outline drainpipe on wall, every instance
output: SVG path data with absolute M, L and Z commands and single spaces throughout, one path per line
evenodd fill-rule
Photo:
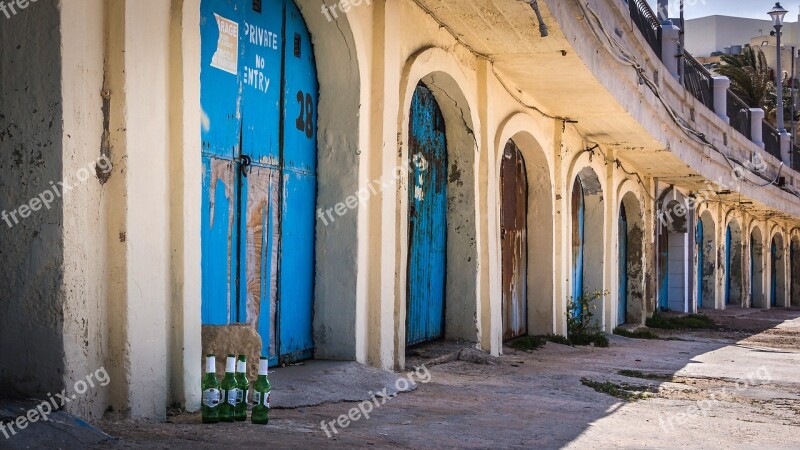
M 539 30 L 542 37 L 546 37 L 550 34 L 547 26 L 545 23 L 538 4 L 538 0 L 530 0 L 529 4 L 533 10 L 537 17 L 539 24 Z

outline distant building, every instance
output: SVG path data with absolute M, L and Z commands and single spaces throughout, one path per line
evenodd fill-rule
M 686 21 L 685 26 L 686 47 L 689 52 L 704 64 L 719 62 L 719 56 L 723 54 L 740 54 L 746 46 L 761 47 L 772 70 L 776 69 L 776 38 L 769 33 L 773 31 L 772 21 L 768 19 L 763 20 L 728 16 L 715 15 Z M 792 47 L 797 51 L 800 47 L 800 15 L 797 22 L 786 23 L 783 30 L 783 71 L 788 74 L 791 70 Z M 795 73 L 799 73 L 796 67 Z

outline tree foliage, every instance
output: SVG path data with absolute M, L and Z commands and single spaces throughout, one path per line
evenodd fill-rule
M 731 90 L 745 102 L 750 108 L 763 108 L 766 112 L 770 109 L 768 103 L 769 93 L 775 89 L 773 81 L 774 77 L 773 72 L 769 66 L 762 50 L 751 47 L 745 47 L 741 55 L 725 54 L 721 56 L 721 63 L 714 69 L 718 74 L 729 78 L 731 82 Z

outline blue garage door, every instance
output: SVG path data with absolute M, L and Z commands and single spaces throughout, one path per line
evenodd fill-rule
M 432 92 L 421 83 L 415 90 L 410 113 L 409 166 L 409 243 L 407 321 L 407 344 L 410 345 L 443 337 L 444 333 L 445 282 L 447 229 L 446 213 L 447 203 L 447 153 L 444 118 Z
M 628 283 L 628 253 L 627 249 L 628 239 L 628 226 L 627 213 L 624 205 L 621 205 L 618 227 L 619 251 L 619 298 L 617 324 L 623 324 L 627 323 Z
M 211 325 L 249 323 L 258 330 L 264 343 L 263 352 L 273 364 L 311 357 L 313 350 L 312 330 L 314 263 L 314 211 L 316 200 L 316 124 L 318 85 L 310 36 L 298 9 L 292 0 L 202 0 L 201 7 L 202 65 L 201 76 L 203 186 L 202 224 L 202 322 Z
M 584 260 L 585 250 L 584 246 L 585 238 L 585 201 L 584 190 L 580 179 L 577 178 L 573 186 L 572 197 L 572 254 L 573 258 L 572 271 L 572 297 L 575 301 L 584 295 Z M 578 302 L 574 306 L 573 314 L 577 316 L 581 313 Z

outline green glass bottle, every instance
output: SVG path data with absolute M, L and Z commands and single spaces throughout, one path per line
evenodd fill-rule
M 237 403 L 235 407 L 235 421 L 246 421 L 249 401 L 249 381 L 247 378 L 247 359 L 245 355 L 238 355 L 237 361 L 236 380 L 237 386 L 239 390 L 238 395 Z
M 268 377 L 268 359 L 261 356 L 259 364 L 259 375 L 253 386 L 253 406 L 251 418 L 253 424 L 268 424 L 269 417 L 271 386 Z
M 219 422 L 220 387 L 216 374 L 216 364 L 214 355 L 208 354 L 206 360 L 206 373 L 202 383 L 202 423 L 215 423 Z
M 238 388 L 235 377 L 235 363 L 236 359 L 235 355 L 228 355 L 226 362 L 226 372 L 220 384 L 220 388 L 222 396 L 222 402 L 219 406 L 219 420 L 222 422 L 234 422 L 235 418 L 235 408 L 238 397 Z

